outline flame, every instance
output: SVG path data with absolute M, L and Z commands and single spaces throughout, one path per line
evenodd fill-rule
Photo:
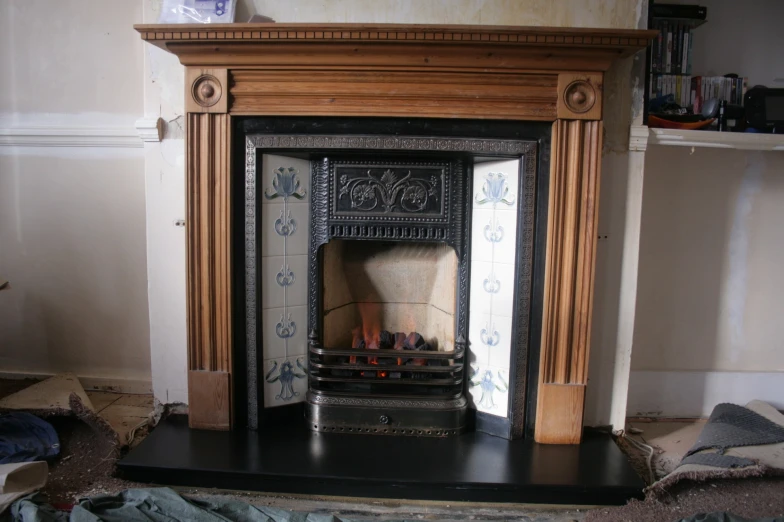
M 359 303 L 358 306 L 362 322 L 362 333 L 364 340 L 366 349 L 379 349 L 381 328 L 381 316 L 382 314 L 381 305 L 377 303 Z M 377 357 L 368 357 L 368 364 L 377 364 Z

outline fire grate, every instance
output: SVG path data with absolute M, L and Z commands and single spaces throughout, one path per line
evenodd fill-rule
M 397 349 L 333 349 L 321 347 L 314 335 L 309 342 L 311 391 L 348 394 L 371 397 L 387 396 L 403 398 L 440 399 L 458 398 L 461 394 L 463 387 L 465 341 L 458 340 L 454 351 L 448 352 Z
M 409 154 L 402 157 L 326 157 L 315 163 L 312 178 L 310 276 L 311 301 L 308 357 L 309 388 L 306 404 L 306 419 L 313 430 L 370 433 L 392 435 L 442 436 L 458 434 L 465 428 L 467 404 L 465 397 L 467 274 L 465 245 L 468 225 L 466 215 L 471 203 L 467 195 L 468 172 L 462 154 L 435 157 Z M 332 240 L 372 242 L 377 245 L 408 243 L 417 245 L 439 243 L 452 250 L 455 261 L 453 286 L 454 298 L 453 310 L 438 309 L 454 319 L 447 329 L 440 330 L 443 346 L 430 345 L 423 336 L 435 332 L 390 332 L 379 328 L 383 322 L 374 325 L 372 336 L 366 330 L 363 338 L 355 333 L 353 340 L 339 341 L 326 333 L 324 300 L 325 283 L 322 271 L 327 243 Z M 371 306 L 374 300 L 357 299 L 347 306 Z M 350 247 L 355 251 L 375 250 L 355 245 Z

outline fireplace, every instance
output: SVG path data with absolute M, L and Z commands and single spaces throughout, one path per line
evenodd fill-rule
M 177 55 L 185 67 L 187 126 L 187 246 L 189 423 L 192 427 L 224 430 L 254 424 L 254 411 L 265 413 L 263 388 L 272 379 L 281 397 L 315 395 L 311 356 L 304 324 L 313 324 L 312 307 L 323 305 L 302 277 L 290 279 L 285 268 L 313 273 L 310 250 L 284 255 L 289 263 L 277 267 L 246 252 L 237 269 L 235 245 L 248 241 L 247 186 L 242 183 L 242 164 L 249 165 L 248 143 L 270 155 L 288 154 L 309 164 L 300 172 L 321 173 L 322 158 L 353 161 L 373 150 L 372 160 L 450 162 L 463 155 L 475 189 L 480 164 L 514 159 L 521 164 L 516 182 L 527 180 L 529 160 L 547 172 L 547 200 L 530 205 L 522 198 L 515 199 L 518 226 L 523 212 L 541 212 L 542 235 L 517 228 L 516 253 L 523 238 L 537 242 L 531 250 L 542 257 L 537 278 L 529 280 L 532 299 L 541 291 L 541 305 L 520 306 L 526 293 L 499 285 L 496 298 L 515 307 L 511 317 L 503 317 L 495 305 L 490 313 L 468 314 L 461 324 L 461 302 L 474 310 L 477 291 L 456 300 L 456 327 L 468 325 L 468 346 L 460 369 L 460 333 L 455 329 L 454 348 L 446 373 L 463 371 L 463 395 L 476 412 L 476 428 L 513 438 L 525 429 L 540 443 L 580 443 L 587 378 L 602 141 L 603 77 L 612 62 L 645 47 L 656 32 L 626 30 L 506 27 L 321 24 L 233 24 L 229 25 L 136 26 L 144 39 Z M 245 289 L 259 282 L 239 277 L 250 263 L 258 262 L 290 285 L 275 294 L 277 308 L 295 308 L 287 292 L 309 311 L 306 318 L 255 308 L 244 301 Z M 549 151 L 528 135 L 503 135 L 479 128 L 477 132 L 434 132 L 432 126 L 409 133 L 405 128 L 412 117 L 440 121 L 440 130 L 460 121 L 509 123 L 512 128 L 532 124 L 547 126 Z M 354 235 L 377 232 L 383 240 L 398 243 L 404 229 L 391 223 L 366 225 L 320 211 L 328 241 L 368 241 Z M 291 347 L 304 346 L 303 352 L 265 366 L 263 357 L 253 353 L 251 340 L 278 327 Z M 536 353 L 509 344 L 509 354 L 498 350 L 480 352 L 488 368 L 470 374 L 472 347 L 492 345 L 503 337 L 502 327 L 515 341 L 536 339 Z M 375 118 L 392 118 L 385 131 L 358 131 L 342 120 L 326 133 L 320 117 L 346 118 L 357 124 Z M 487 262 L 490 248 L 472 249 L 452 243 L 458 265 L 458 288 L 464 255 L 473 268 Z M 433 243 L 451 244 L 444 225 L 431 223 L 410 227 L 411 234 L 435 234 Z M 258 129 L 237 140 L 243 118 L 261 118 Z M 314 350 L 343 349 L 325 345 L 325 328 L 313 328 Z M 246 325 L 251 315 L 267 317 L 272 327 L 255 331 Z M 529 273 L 521 270 L 519 255 L 514 262 L 514 285 L 525 284 Z M 497 272 L 489 271 L 477 283 L 494 290 Z M 439 346 L 420 359 L 446 357 Z M 535 321 L 520 321 L 519 311 L 527 307 Z M 540 145 L 534 154 L 518 147 L 535 142 Z M 304 118 L 302 125 L 283 121 L 286 117 Z M 529 360 L 521 379 L 519 357 Z M 288 203 L 274 203 L 286 207 L 281 224 L 288 219 Z M 368 366 L 373 355 L 359 354 Z M 378 326 L 391 332 L 404 326 Z M 479 332 L 480 342 L 471 339 L 471 331 Z M 498 364 L 508 359 L 508 374 Z M 443 335 L 419 331 L 424 338 Z M 531 182 L 545 179 L 538 170 Z M 412 193 L 409 204 L 423 201 Z M 505 417 L 482 410 L 506 411 Z M 487 236 L 495 237 L 492 221 Z M 531 330 L 519 336 L 521 325 Z M 493 177 L 484 180 L 495 188 Z
M 243 227 L 244 235 L 241 271 L 245 293 L 245 383 L 236 403 L 247 403 L 247 425 L 256 430 L 281 423 L 281 411 L 293 410 L 287 422 L 303 422 L 314 431 L 426 437 L 454 436 L 472 429 L 511 439 L 533 431 L 535 389 L 541 316 L 531 311 L 542 307 L 541 288 L 534 292 L 534 279 L 542 280 L 545 214 L 535 212 L 547 202 L 550 132 L 547 124 L 374 118 L 238 118 L 232 136 L 245 146 Z
M 656 32 L 595 29 L 458 26 L 315 24 L 235 24 L 219 25 L 136 26 L 144 39 L 177 55 L 186 69 L 187 290 L 189 418 L 166 420 L 119 465 L 133 479 L 195 486 L 226 487 L 309 494 L 501 502 L 619 503 L 641 494 L 642 484 L 608 434 L 583 432 L 592 303 L 602 137 L 603 77 L 612 62 L 645 47 Z

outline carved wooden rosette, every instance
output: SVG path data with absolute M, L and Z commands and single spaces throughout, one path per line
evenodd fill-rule
M 601 148 L 602 86 L 603 74 L 615 59 L 626 57 L 647 45 L 656 31 L 468 26 L 418 26 L 282 24 L 136 26 L 144 39 L 177 55 L 186 68 L 187 152 L 187 281 L 190 426 L 226 430 L 232 425 L 231 369 L 230 127 L 231 115 L 364 116 L 500 119 L 553 121 L 553 128 L 542 335 L 535 438 L 544 443 L 578 443 L 581 438 L 591 320 Z

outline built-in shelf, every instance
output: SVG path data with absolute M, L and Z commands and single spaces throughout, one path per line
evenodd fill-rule
M 630 135 L 630 150 L 645 150 L 647 145 L 681 146 L 692 147 L 718 148 L 744 150 L 784 151 L 784 135 L 724 132 L 693 130 L 683 130 L 651 128 L 644 126 L 633 126 Z

